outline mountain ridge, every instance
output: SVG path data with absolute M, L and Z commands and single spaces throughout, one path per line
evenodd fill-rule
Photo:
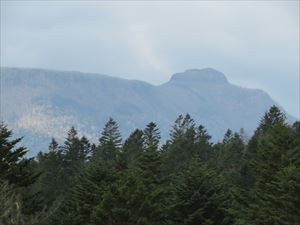
M 161 130 L 163 139 L 167 138 L 170 128 L 178 115 L 188 113 L 194 118 L 197 123 L 205 126 L 216 141 L 221 139 L 226 129 L 236 130 L 243 128 L 250 135 L 266 110 L 272 105 L 278 105 L 267 93 L 261 90 L 240 87 L 229 82 L 224 74 L 211 68 L 197 69 L 190 69 L 183 72 L 174 74 L 169 81 L 159 85 L 154 85 L 144 81 L 125 79 L 101 74 L 67 71 L 1 67 L 1 78 L 3 118 L 10 126 L 18 131 L 21 135 L 26 134 L 24 141 L 28 141 L 31 148 L 41 148 L 46 149 L 47 144 L 35 143 L 35 136 L 44 136 L 45 141 L 51 137 L 61 138 L 66 134 L 66 130 L 73 125 L 78 128 L 80 132 L 95 141 L 100 134 L 101 129 L 109 117 L 113 117 L 119 124 L 122 132 L 126 136 L 135 128 L 143 129 L 146 124 L 151 121 L 157 122 Z

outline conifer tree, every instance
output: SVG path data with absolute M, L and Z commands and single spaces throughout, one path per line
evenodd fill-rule
M 198 156 L 201 160 L 203 162 L 207 162 L 213 155 L 213 151 L 212 144 L 210 141 L 211 137 L 208 133 L 204 126 L 200 125 L 197 130 L 196 135 L 196 139 L 195 144 L 196 152 Z
M 87 162 L 91 157 L 92 150 L 92 146 L 88 139 L 86 138 L 88 137 L 82 136 L 80 140 L 81 150 L 80 156 L 80 160 L 84 163 L 88 163 Z
M 131 165 L 136 165 L 137 162 L 139 158 L 143 152 L 144 140 L 143 135 L 144 135 L 142 130 L 136 129 L 137 130 L 133 131 L 125 142 L 122 149 L 122 154 L 124 158 L 126 164 L 130 166 Z
M 180 175 L 177 179 L 177 184 L 175 187 L 175 202 L 172 208 L 172 224 L 193 225 L 203 224 L 208 225 L 215 225 L 230 224 L 226 219 L 225 211 L 223 209 L 225 206 L 226 198 L 222 191 L 223 185 L 221 177 L 217 175 L 217 173 L 207 167 L 206 165 L 199 163 L 200 159 L 194 159 L 186 169 L 180 173 Z
M 158 147 L 160 136 L 159 130 L 158 129 L 155 123 L 151 122 L 146 126 L 146 127 L 144 131 L 144 151 L 140 158 L 139 159 L 138 166 L 141 170 L 141 171 L 144 175 L 144 177 L 151 180 L 152 183 L 155 179 L 158 183 L 159 182 L 158 180 L 160 175 L 161 165 L 161 157 L 159 152 L 158 151 Z
M 12 131 L 8 129 L 6 125 L 2 121 L 0 124 L 0 171 L 1 171 L 0 175 L 0 179 L 8 181 L 11 184 L 21 187 L 26 187 L 33 183 L 36 179 L 36 175 L 29 169 L 32 159 L 26 159 L 24 157 L 28 150 L 24 146 L 16 147 L 18 143 L 23 139 L 19 138 L 11 140 L 12 135 L 13 135 Z
M 170 133 L 170 140 L 167 146 L 164 150 L 165 166 L 164 166 L 167 173 L 169 173 L 173 171 L 177 171 L 185 167 L 196 154 L 196 150 L 195 146 L 196 138 L 195 124 L 193 119 L 191 118 L 189 114 L 184 115 L 186 116 L 179 115 L 179 117 L 175 120 L 175 124 L 174 124 Z
M 146 127 L 144 131 L 144 146 L 145 150 L 150 151 L 157 151 L 159 143 L 160 137 L 161 139 L 157 126 L 154 122 L 150 122 Z
M 143 133 L 144 135 L 142 141 L 140 135 L 142 132 L 138 131 L 134 132 L 126 144 L 126 147 L 138 147 L 138 151 L 140 156 L 136 164 L 135 164 L 129 168 L 119 176 L 117 181 L 110 186 L 104 194 L 101 203 L 96 206 L 92 214 L 92 218 L 93 224 L 104 224 L 108 225 L 129 224 L 127 225 L 134 224 L 144 225 L 153 224 L 165 224 L 167 219 L 166 215 L 167 211 L 166 209 L 168 194 L 163 182 L 161 175 L 161 158 L 158 150 L 158 146 L 160 135 L 155 123 L 151 122 L 147 126 Z M 139 149 L 141 146 L 144 150 Z M 144 146 L 140 145 L 144 143 Z
M 225 135 L 221 149 L 217 153 L 217 162 L 215 162 L 218 171 L 221 172 L 224 177 L 226 181 L 227 185 L 231 186 L 234 185 L 241 185 L 242 179 L 242 167 L 244 159 L 245 150 L 245 146 L 242 139 L 239 134 L 235 132 L 233 135 L 230 130 L 228 130 Z
M 76 129 L 74 127 L 70 127 L 72 128 L 68 131 L 67 136 L 65 139 L 64 145 L 62 146 L 63 154 L 63 162 L 64 160 L 63 167 L 63 176 L 65 179 L 64 186 L 65 191 L 74 181 L 76 176 L 81 170 L 84 166 L 87 155 L 84 155 L 81 142 Z
M 30 189 L 32 185 L 36 180 L 40 174 L 39 173 L 35 173 L 32 167 L 33 159 L 27 159 L 24 157 L 27 151 L 26 147 L 15 147 L 20 142 L 22 138 L 19 138 L 11 140 L 12 135 L 13 135 L 12 131 L 8 129 L 1 121 L 0 126 L 0 180 L 8 183 L 8 185 L 12 185 L 17 188 L 18 193 L 23 203 L 21 210 L 23 214 L 28 215 L 36 213 L 40 210 L 39 200 L 39 195 L 34 191 Z
M 21 210 L 21 201 L 20 197 L 13 188 L 11 184 L 10 186 L 7 181 L 1 180 L 0 181 L 0 224 L 7 225 L 17 225 L 24 224 L 23 217 Z
M 237 224 L 252 224 L 256 225 L 263 224 L 269 225 L 274 224 L 297 224 L 299 216 L 296 210 L 297 201 L 299 202 L 299 198 L 295 202 L 293 201 L 295 193 L 299 190 L 299 186 L 294 185 L 297 179 L 298 165 L 288 157 L 291 148 L 292 150 L 294 137 L 292 128 L 288 126 L 284 120 L 284 115 L 275 108 L 273 106 L 264 117 L 259 128 L 262 132 L 257 137 L 257 143 L 255 151 L 255 158 L 252 159 L 253 170 L 255 173 L 255 177 L 253 187 L 248 191 L 238 190 L 240 191 L 235 193 L 235 197 L 238 203 L 236 210 L 232 210 L 237 218 Z
M 99 144 L 96 150 L 96 152 L 95 157 L 99 157 L 108 162 L 111 161 L 115 161 L 120 150 L 122 140 L 121 137 L 117 123 L 111 118 L 110 117 L 107 123 L 106 123 L 104 128 L 99 139 Z
M 39 172 L 41 172 L 41 176 L 38 178 L 36 186 L 38 186 L 37 188 L 41 190 L 41 193 L 44 199 L 45 205 L 50 208 L 54 203 L 54 202 L 59 201 L 62 196 L 63 192 L 65 188 L 64 160 L 62 150 L 54 138 L 53 137 L 49 145 L 48 152 L 44 153 L 40 152 L 37 156 L 38 168 Z
M 110 168 L 103 161 L 99 160 L 97 161 L 93 161 L 83 170 L 79 173 L 73 186 L 70 188 L 57 212 L 51 217 L 50 224 L 53 225 L 66 225 L 64 224 L 73 225 L 96 225 L 95 218 L 99 218 L 98 211 L 99 205 L 101 205 L 105 196 L 108 192 L 110 187 L 114 184 L 117 178 L 115 171 Z

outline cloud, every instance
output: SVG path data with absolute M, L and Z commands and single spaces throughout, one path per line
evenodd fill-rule
M 133 52 L 138 60 L 140 65 L 145 65 L 146 69 L 151 69 L 157 72 L 155 73 L 157 74 L 170 74 L 172 71 L 168 66 L 166 61 L 160 53 L 156 46 L 150 38 L 152 36 L 147 29 L 146 25 L 142 23 L 135 22 L 135 23 L 130 24 L 129 28 L 131 37 L 130 40 Z

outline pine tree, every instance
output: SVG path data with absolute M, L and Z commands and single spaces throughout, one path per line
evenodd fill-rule
M 93 224 L 104 224 L 108 225 L 129 224 L 127 225 L 136 224 L 142 225 L 157 224 L 165 224 L 167 219 L 166 214 L 167 210 L 166 209 L 168 194 L 167 190 L 164 186 L 164 182 L 161 176 L 161 158 L 158 150 L 158 146 L 160 135 L 155 123 L 149 123 L 143 133 L 144 146 L 142 151 L 138 149 L 140 156 L 136 164 L 132 166 L 120 174 L 119 173 L 117 182 L 112 184 L 104 194 L 101 202 L 93 209 L 92 218 Z M 130 138 L 130 141 L 134 137 L 133 146 L 141 147 L 142 141 L 139 135 L 137 140 L 135 135 L 142 133 L 138 131 Z M 136 139 L 139 145 L 136 145 Z M 129 147 L 129 142 L 127 142 L 128 146 Z
M 245 145 L 242 139 L 238 133 L 232 133 L 229 129 L 224 136 L 223 143 L 216 156 L 217 156 L 215 164 L 217 169 L 224 177 L 226 181 L 225 183 L 229 186 L 235 185 L 242 185 L 242 167 L 244 160 L 245 149 Z
M 193 120 L 188 113 L 184 117 L 181 115 L 176 119 L 174 124 L 170 133 L 170 140 L 164 148 L 164 157 L 165 161 L 164 165 L 166 173 L 170 173 L 174 171 L 178 171 L 187 166 L 191 159 L 197 154 L 195 146 L 196 138 L 195 124 Z
M 144 151 L 140 158 L 139 157 L 138 165 L 137 165 L 141 170 L 144 175 L 147 179 L 151 179 L 152 183 L 155 179 L 158 183 L 159 176 L 162 174 L 160 174 L 161 166 L 161 157 L 159 152 L 158 151 L 158 146 L 160 138 L 160 134 L 158 129 L 155 123 L 151 122 L 146 126 L 146 127 L 144 131 Z
M 50 224 L 53 225 L 66 225 L 64 224 L 73 225 L 92 225 L 97 224 L 92 222 L 94 217 L 93 216 L 95 210 L 102 202 L 111 185 L 113 185 L 116 179 L 117 179 L 116 172 L 107 166 L 103 161 L 99 160 L 100 161 L 93 161 L 83 170 L 79 173 L 74 184 L 65 195 L 65 198 L 56 213 L 51 217 Z
M 212 144 L 210 141 L 211 137 L 207 132 L 207 131 L 204 126 L 200 125 L 197 130 L 196 135 L 196 139 L 195 144 L 196 152 L 198 156 L 201 160 L 202 162 L 206 162 L 212 157 L 214 152 L 213 151 Z
M 135 131 L 131 133 L 127 140 L 125 142 L 122 149 L 122 158 L 123 156 L 126 164 L 126 165 L 130 166 L 131 165 L 136 165 L 137 162 L 139 157 L 140 157 L 143 152 L 144 140 L 143 135 L 144 135 L 142 130 L 136 129 Z
M 37 189 L 40 189 L 42 195 L 44 199 L 44 202 L 47 207 L 51 207 L 54 203 L 60 200 L 64 191 L 67 187 L 65 185 L 64 163 L 64 161 L 62 150 L 54 138 L 53 137 L 49 145 L 48 152 L 44 153 L 40 152 L 37 156 L 38 169 L 41 175 L 37 181 Z
M 156 125 L 154 122 L 150 122 L 146 127 L 144 131 L 144 146 L 146 150 L 151 151 L 156 151 L 158 148 L 160 137 L 161 139 L 160 134 Z
M 121 137 L 118 127 L 117 123 L 111 118 L 110 117 L 107 123 L 106 123 L 104 128 L 99 139 L 99 144 L 96 150 L 94 157 L 99 157 L 103 160 L 107 162 L 114 161 L 116 161 L 118 153 L 119 153 L 121 145 L 122 140 Z
M 206 165 L 199 163 L 200 159 L 193 159 L 190 164 L 180 175 L 177 179 L 175 187 L 175 202 L 172 208 L 172 224 L 193 225 L 202 224 L 209 225 L 231 224 L 226 222 L 226 216 L 223 208 L 226 202 L 226 197 L 223 193 L 223 186 L 222 179 L 213 170 L 208 168 Z
M 20 197 L 13 188 L 11 184 L 10 186 L 7 181 L 0 180 L 0 224 L 5 225 L 17 225 L 24 224 L 24 220 L 21 209 L 21 199 Z
M 0 179 L 8 181 L 11 184 L 21 187 L 26 187 L 30 185 L 35 181 L 37 176 L 30 171 L 29 167 L 32 159 L 26 159 L 24 157 L 28 150 L 24 147 L 15 147 L 23 138 L 19 138 L 11 140 L 12 135 L 12 131 L 8 129 L 6 125 L 5 125 L 1 121 L 0 126 L 0 171 L 1 171 L 0 175 Z
M 88 159 L 89 153 L 92 152 L 92 158 L 85 167 L 78 171 L 72 186 L 67 193 L 63 202 L 56 215 L 51 218 L 51 224 L 60 225 L 69 224 L 67 225 L 88 224 L 93 224 L 91 221 L 94 210 L 93 208 L 97 207 L 102 201 L 110 186 L 113 185 L 117 175 L 116 166 L 116 161 L 120 150 L 121 142 L 120 134 L 116 122 L 111 119 L 108 122 L 105 126 L 99 141 L 99 144 L 96 148 L 90 145 L 86 138 L 82 137 L 79 141 L 81 155 L 85 155 L 84 160 Z M 74 134 L 72 140 L 77 140 L 77 136 Z
M 92 146 L 89 141 L 85 136 L 82 136 L 80 140 L 81 149 L 80 156 L 80 160 L 84 163 L 85 163 L 90 159 L 92 151 Z
M 33 163 L 33 159 L 27 159 L 24 157 L 27 151 L 26 147 L 15 147 L 20 142 L 22 138 L 19 138 L 11 140 L 13 133 L 7 127 L 4 123 L 0 123 L 0 180 L 5 182 L 16 187 L 19 195 L 23 204 L 21 209 L 23 214 L 28 215 L 36 213 L 41 209 L 39 203 L 40 201 L 38 193 L 34 192 L 31 188 L 32 185 L 36 180 L 40 174 L 39 173 L 35 173 L 32 167 Z
M 299 190 L 299 186 L 295 185 L 295 180 L 300 177 L 296 175 L 299 170 L 299 165 L 291 160 L 289 153 L 293 146 L 295 138 L 293 134 L 293 130 L 288 126 L 284 120 L 284 115 L 272 106 L 269 112 L 265 115 L 258 129 L 262 131 L 257 137 L 257 142 L 255 152 L 255 157 L 251 159 L 251 164 L 255 175 L 254 183 L 249 191 L 239 190 L 235 193 L 235 197 L 238 204 L 233 213 L 237 218 L 237 224 L 252 224 L 256 225 L 263 224 L 269 225 L 274 224 L 296 224 L 299 222 L 296 204 L 292 203 L 295 198 L 295 193 Z
M 233 137 L 233 133 L 232 130 L 228 129 L 227 130 L 225 134 L 222 142 L 223 144 L 227 144 L 231 139 Z

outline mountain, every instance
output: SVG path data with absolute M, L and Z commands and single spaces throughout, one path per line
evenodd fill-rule
M 24 135 L 24 143 L 32 149 L 31 153 L 47 149 L 48 142 L 52 136 L 59 139 L 66 135 L 66 131 L 73 125 L 83 134 L 95 141 L 99 136 L 102 128 L 109 117 L 113 117 L 118 123 L 124 138 L 135 128 L 144 128 L 148 122 L 153 121 L 157 123 L 160 128 L 164 140 L 168 137 L 169 130 L 179 114 L 189 113 L 196 122 L 205 126 L 216 141 L 221 139 L 227 128 L 237 131 L 242 127 L 249 136 L 253 132 L 263 114 L 271 105 L 276 104 L 266 92 L 260 90 L 244 88 L 229 83 L 224 74 L 211 68 L 187 70 L 181 73 L 174 74 L 168 82 L 157 86 L 142 81 L 122 79 L 105 75 L 76 72 L 69 72 L 38 69 L 10 68 L 2 67 L 1 72 L 1 107 L 2 118 L 9 126 L 15 130 L 17 135 Z

